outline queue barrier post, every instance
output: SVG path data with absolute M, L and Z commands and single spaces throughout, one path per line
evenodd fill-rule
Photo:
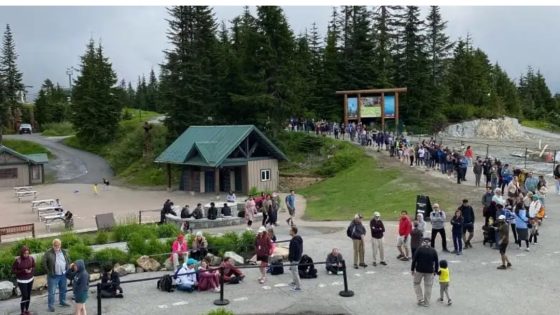
M 223 306 L 223 305 L 227 305 L 231 302 L 228 301 L 230 300 L 224 299 L 224 267 L 220 267 L 220 298 L 216 300 L 213 301 L 214 305 Z
M 345 260 L 342 260 L 343 276 L 344 286 L 344 290 L 339 292 L 339 295 L 343 297 L 350 297 L 354 296 L 354 292 L 350 290 L 348 290 L 347 271 Z
M 97 314 L 100 315 L 102 314 L 102 308 L 101 291 L 101 283 L 97 283 L 97 290 L 96 294 L 97 300 Z

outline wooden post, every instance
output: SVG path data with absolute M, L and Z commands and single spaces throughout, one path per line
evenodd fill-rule
M 343 119 L 345 127 L 348 125 L 348 110 L 347 106 L 348 102 L 348 98 L 347 94 L 344 94 L 344 117 Z
M 397 91 L 395 94 L 395 118 L 396 130 L 396 134 L 398 134 L 399 118 L 399 94 Z
M 384 93 L 382 93 L 381 96 L 381 121 L 382 131 L 385 131 L 385 102 Z
M 361 121 L 361 95 L 359 94 L 357 94 L 357 123 L 360 123 Z
M 168 162 L 167 167 L 168 182 L 167 189 L 169 191 L 171 191 L 171 166 Z

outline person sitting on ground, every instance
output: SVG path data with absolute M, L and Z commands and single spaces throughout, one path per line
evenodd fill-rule
M 170 258 L 173 264 L 174 271 L 180 268 L 179 260 L 181 257 L 185 263 L 188 259 L 188 245 L 183 234 L 182 233 L 177 236 L 176 240 L 173 241 L 172 246 L 172 252 Z
M 120 278 L 117 272 L 114 271 L 110 265 L 106 266 L 101 279 L 101 296 L 104 298 L 123 298 L 123 290 L 120 284 Z
M 329 275 L 335 274 L 333 275 L 341 274 L 343 269 L 342 266 L 343 257 L 340 253 L 338 248 L 333 248 L 331 252 L 332 253 L 329 253 L 326 259 L 326 269 Z
M 203 213 L 204 213 L 202 208 L 202 204 L 200 203 L 198 203 L 196 208 L 194 209 L 192 215 L 191 213 L 191 217 L 192 217 L 198 220 L 203 218 Z
M 208 214 L 207 216 L 208 220 L 216 220 L 218 216 L 218 211 L 216 207 L 215 206 L 214 202 L 212 202 L 210 203 L 210 207 L 208 210 Z
M 224 273 L 223 278 L 225 283 L 236 283 L 243 280 L 245 276 L 241 271 L 240 269 L 236 267 L 234 262 L 233 261 L 230 257 L 225 257 L 220 265 L 220 267 L 224 267 L 223 271 Z
M 206 260 L 202 260 L 199 268 L 198 269 L 198 291 L 208 291 L 210 290 L 216 292 L 220 292 L 220 286 L 219 277 L 220 279 L 219 271 L 210 268 Z
M 231 208 L 226 204 L 228 203 L 224 203 L 223 208 L 222 206 L 221 212 L 222 216 L 226 217 L 230 217 L 232 216 L 232 212 Z
M 189 205 L 185 205 L 182 209 L 180 215 L 182 219 L 185 219 L 191 217 L 190 208 L 189 210 Z
M 177 290 L 183 291 L 190 292 L 194 291 L 198 284 L 197 277 L 197 272 L 195 268 L 197 262 L 195 259 L 189 258 L 186 263 L 182 267 L 175 275 L 176 279 L 176 285 Z
M 226 201 L 229 203 L 235 203 L 236 201 L 236 196 L 234 192 L 233 191 L 229 191 L 228 195 L 226 197 Z
M 190 252 L 190 257 L 197 260 L 202 260 L 208 253 L 208 243 L 206 239 L 203 235 L 201 231 L 197 232 L 192 244 L 192 248 Z

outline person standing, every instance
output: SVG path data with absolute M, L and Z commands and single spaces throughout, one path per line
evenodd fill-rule
M 502 265 L 498 266 L 497 269 L 505 270 L 507 268 L 511 267 L 512 265 L 507 257 L 506 252 L 509 240 L 509 228 L 505 220 L 505 215 L 500 215 L 498 218 L 498 242 L 500 254 L 501 255 Z
M 468 203 L 468 199 L 463 199 L 462 204 L 458 209 L 460 210 L 463 218 L 463 227 L 462 236 L 465 243 L 465 248 L 472 248 L 471 241 L 474 235 L 474 228 L 475 216 L 473 208 Z M 470 232 L 468 238 L 466 236 L 466 232 Z
M 476 187 L 480 187 L 480 183 L 483 170 L 482 160 L 477 160 L 473 167 L 473 172 L 475 175 L 475 185 Z
M 54 304 L 56 291 L 58 288 L 59 294 L 59 300 L 60 306 L 67 307 L 71 306 L 66 301 L 67 284 L 66 273 L 70 266 L 70 262 L 66 251 L 62 249 L 62 245 L 60 239 L 54 239 L 52 242 L 52 248 L 46 251 L 43 257 L 43 267 L 47 274 L 48 298 L 48 312 L 55 312 Z
M 439 273 L 439 265 L 438 256 L 436 250 L 430 246 L 431 239 L 424 237 L 422 246 L 418 248 L 412 259 L 411 268 L 411 273 L 413 277 L 413 284 L 419 306 L 429 306 L 434 276 Z M 424 283 L 424 292 L 422 292 L 421 283 L 423 279 Z
M 74 315 L 86 315 L 86 302 L 88 297 L 89 281 L 89 275 L 85 267 L 84 261 L 80 259 L 70 265 L 70 269 L 68 271 L 66 275 L 67 278 L 73 280 L 72 283 L 73 292 L 75 303 L 75 311 Z
M 482 204 L 485 208 L 489 207 L 493 199 L 493 191 L 491 187 L 490 186 L 486 186 L 486 191 L 482 198 Z
M 362 223 L 362 217 L 360 214 L 356 214 L 354 217 L 347 230 L 347 235 L 351 238 L 353 242 L 353 246 L 354 268 L 356 269 L 360 268 L 357 266 L 366 267 L 368 266 L 364 263 L 365 258 L 364 245 L 364 241 L 366 233 L 366 230 Z
M 290 234 L 291 238 L 289 246 L 289 252 L 288 259 L 290 262 L 290 270 L 292 274 L 292 278 L 293 282 L 290 284 L 293 286 L 292 290 L 298 292 L 296 291 L 301 291 L 301 287 L 299 273 L 298 264 L 301 259 L 303 251 L 303 239 L 298 235 L 298 231 L 297 227 L 292 225 L 290 229 Z
M 259 284 L 264 284 L 266 280 L 266 269 L 268 266 L 269 257 L 271 256 L 274 250 L 273 243 L 267 232 L 266 228 L 262 225 L 258 230 L 255 242 L 256 254 L 257 261 L 260 262 L 259 268 L 261 275 L 258 279 Z
M 245 206 L 245 211 L 244 216 L 247 222 L 247 229 L 251 229 L 254 218 L 256 211 L 256 205 L 253 197 L 251 195 L 247 200 Z
M 526 211 L 521 203 L 516 206 L 515 213 L 515 225 L 517 232 L 517 244 L 521 250 L 521 242 L 525 240 L 526 246 L 526 251 L 529 251 L 529 241 L 528 232 L 529 218 L 527 218 Z
M 400 254 L 396 258 L 406 262 L 410 259 L 409 254 L 409 244 L 410 236 L 412 229 L 412 223 L 410 219 L 407 214 L 407 210 L 403 210 L 400 217 L 398 231 L 399 235 L 397 241 L 397 248 Z
M 450 277 L 450 273 L 448 268 L 448 264 L 446 260 L 441 260 L 439 264 L 440 267 L 438 273 L 439 277 L 440 289 L 440 297 L 438 300 L 439 302 L 443 302 L 444 293 L 447 298 L 448 304 L 449 305 L 453 304 L 451 299 L 450 299 L 448 291 L 449 289 Z
M 462 245 L 463 232 L 464 220 L 460 210 L 456 210 L 455 214 L 450 221 L 452 226 L 452 237 L 454 245 L 454 251 L 457 255 L 461 255 L 462 253 Z
M 450 252 L 447 248 L 447 243 L 446 239 L 445 226 L 446 217 L 445 213 L 440 209 L 439 204 L 435 203 L 433 206 L 433 210 L 430 214 L 430 221 L 432 225 L 431 240 L 431 246 L 435 249 L 435 241 L 437 234 L 440 234 L 442 241 L 442 248 L 444 252 Z
M 295 206 L 295 201 L 296 203 L 295 196 L 295 191 L 291 190 L 289 195 L 285 197 L 286 206 L 288 210 L 289 214 L 290 217 L 286 220 L 287 224 L 292 225 L 293 227 L 294 223 L 293 218 L 294 218 L 296 209 Z
M 21 314 L 32 314 L 28 311 L 29 309 L 32 288 L 34 279 L 33 275 L 35 270 L 35 262 L 34 257 L 30 256 L 30 252 L 29 247 L 23 246 L 20 253 L 20 256 L 17 257 L 12 267 L 12 272 L 15 274 L 17 283 L 21 293 L 21 300 L 20 304 Z
M 385 229 L 384 225 L 380 218 L 380 212 L 374 212 L 374 216 L 370 222 L 370 227 L 372 239 L 372 248 L 373 262 L 373 266 L 377 266 L 377 254 L 379 251 L 380 265 L 387 265 L 384 259 L 383 234 L 384 236 Z
M 560 164 L 558 164 L 554 169 L 553 173 L 555 181 L 556 191 L 559 196 L 560 194 Z

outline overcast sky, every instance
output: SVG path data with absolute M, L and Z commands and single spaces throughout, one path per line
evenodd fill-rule
M 15 38 L 19 69 L 23 72 L 25 84 L 34 88 L 28 88 L 32 98 L 46 77 L 66 87 L 68 86 L 67 68 L 71 66 L 78 67 L 81 56 L 89 39 L 101 40 L 105 51 L 120 79 L 132 80 L 135 86 L 138 75 L 147 74 L 153 67 L 157 72 L 163 60 L 163 51 L 168 45 L 166 35 L 168 15 L 165 7 L 0 7 L 0 25 L 3 31 L 6 24 L 10 24 Z M 442 6 L 442 15 L 448 22 L 447 32 L 452 40 L 471 34 L 475 46 L 482 48 L 489 56 L 492 63 L 498 61 L 511 77 L 518 79 L 529 65 L 543 73 L 552 92 L 560 92 L 560 59 L 557 55 L 560 51 L 560 7 L 458 7 Z M 291 7 L 283 7 L 295 34 L 303 32 L 315 21 L 321 31 L 325 33 L 332 7 Z M 241 6 L 218 6 L 215 10 L 217 21 L 229 21 L 243 11 Z

